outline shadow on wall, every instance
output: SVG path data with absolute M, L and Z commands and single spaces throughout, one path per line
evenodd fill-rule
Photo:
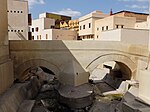
M 54 73 L 61 83 L 70 85 L 77 86 L 88 82 L 89 73 L 82 67 L 78 61 L 67 47 L 64 42 L 60 40 L 61 41 L 52 41 L 54 42 L 46 41 L 11 41 L 13 44 L 13 46 L 9 47 L 14 49 L 12 50 L 11 51 L 11 55 L 14 61 L 15 67 L 15 75 L 16 79 L 20 79 L 24 78 L 26 73 L 24 73 L 28 71 L 34 67 L 42 66 L 48 70 L 52 71 Z
M 106 75 L 102 80 L 108 84 L 112 87 L 116 89 L 119 88 L 119 87 L 122 82 L 123 81 L 130 80 L 132 75 L 131 76 L 132 73 L 129 67 L 123 63 L 119 62 L 116 62 L 116 64 L 114 68 L 112 69 L 110 69 L 110 73 L 106 74 Z

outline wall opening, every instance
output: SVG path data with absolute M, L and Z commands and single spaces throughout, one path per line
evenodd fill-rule
M 121 62 L 113 61 L 108 61 L 110 62 L 105 62 L 101 64 L 100 64 L 92 71 L 90 76 L 89 78 L 89 82 L 99 83 L 100 82 L 104 82 L 106 83 L 115 89 L 119 88 L 119 87 L 122 82 L 123 81 L 130 80 L 132 75 L 131 69 L 128 66 Z
M 50 76 L 54 76 L 55 78 L 55 73 L 51 70 L 45 67 L 41 66 L 37 66 L 35 67 L 30 67 L 24 71 L 22 72 L 21 77 L 20 77 L 17 79 L 15 80 L 18 82 L 24 82 L 30 80 L 31 77 L 33 76 L 37 76 L 38 79 L 39 77 L 42 78 L 46 78 Z

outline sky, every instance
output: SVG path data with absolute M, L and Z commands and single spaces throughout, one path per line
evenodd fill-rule
M 29 2 L 29 11 L 32 15 L 33 19 L 38 18 L 38 15 L 41 13 L 46 12 L 50 12 L 65 15 L 70 16 L 74 19 L 76 19 L 91 12 L 95 10 L 99 10 L 103 12 L 104 13 L 109 13 L 111 9 L 112 9 L 114 13 L 122 10 L 135 11 L 135 12 L 148 13 L 148 9 L 150 0 L 28 0 Z

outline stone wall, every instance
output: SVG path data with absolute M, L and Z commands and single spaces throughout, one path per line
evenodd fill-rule
M 7 0 L 1 0 L 0 3 L 0 8 L 1 6 L 0 12 L 1 16 L 0 17 L 0 95 L 4 92 L 12 85 L 13 81 L 13 64 L 11 60 L 9 58 L 9 53 L 8 38 L 8 30 L 7 26 L 8 28 L 7 13 Z

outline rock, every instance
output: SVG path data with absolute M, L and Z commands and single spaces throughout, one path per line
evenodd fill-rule
M 51 91 L 54 90 L 54 86 L 52 85 L 44 84 L 46 85 L 43 85 L 40 91 L 41 92 Z

